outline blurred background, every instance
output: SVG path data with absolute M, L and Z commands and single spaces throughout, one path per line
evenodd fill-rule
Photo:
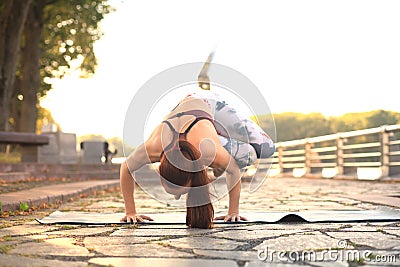
M 0 45 L 1 85 L 0 131 L 8 131 L 41 133 L 44 125 L 55 125 L 58 131 L 76 134 L 78 144 L 84 141 L 106 141 L 118 149 L 116 157 L 123 154 L 122 133 L 126 111 L 136 91 L 149 79 L 165 69 L 181 64 L 205 61 L 211 50 L 216 49 L 214 62 L 234 68 L 250 79 L 264 95 L 275 120 L 278 141 L 284 141 L 400 123 L 400 75 L 399 1 L 393 1 L 203 1 L 199 2 L 175 1 L 70 0 L 66 1 L 31 0 L 18 2 L 6 0 L 0 3 L 1 20 Z M 263 127 L 263 114 L 257 114 Z M 6 151 L 6 146 L 1 146 L 2 156 Z M 9 19 L 13 13 L 13 24 Z

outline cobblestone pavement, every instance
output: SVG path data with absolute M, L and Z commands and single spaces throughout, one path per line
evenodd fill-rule
M 95 195 L 77 199 L 59 206 L 40 210 L 24 215 L 16 215 L 1 219 L 0 240 L 0 266 L 202 266 L 244 266 L 248 267 L 267 266 L 340 266 L 375 265 L 395 266 L 400 264 L 400 222 L 328 223 L 309 224 L 305 223 L 277 224 L 237 224 L 217 225 L 211 230 L 197 229 L 189 229 L 182 225 L 119 225 L 97 226 L 55 225 L 41 225 L 34 220 L 48 215 L 55 210 L 66 211 L 122 212 L 124 208 L 122 197 L 118 189 L 99 192 Z M 400 183 L 292 178 L 269 178 L 256 193 L 249 194 L 244 182 L 241 200 L 241 211 L 280 211 L 373 209 L 382 204 L 368 203 L 353 198 L 358 195 L 400 196 Z M 160 203 L 140 191 L 136 191 L 137 209 L 141 214 L 185 210 Z M 214 204 L 216 212 L 223 211 L 227 209 L 227 199 L 225 198 Z

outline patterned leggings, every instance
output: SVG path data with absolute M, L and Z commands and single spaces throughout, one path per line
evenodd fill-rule
M 208 104 L 213 114 L 216 128 L 221 144 L 236 161 L 239 167 L 242 168 L 251 165 L 259 158 L 269 158 L 275 151 L 275 147 L 273 142 L 267 133 L 253 121 L 239 113 L 232 107 L 229 106 L 220 96 L 213 92 L 207 91 L 203 91 L 190 94 L 190 96 L 200 98 Z

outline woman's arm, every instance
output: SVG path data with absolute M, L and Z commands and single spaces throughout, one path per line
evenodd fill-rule
M 226 175 L 227 187 L 229 191 L 229 203 L 228 214 L 225 216 L 214 218 L 217 219 L 223 219 L 226 221 L 246 220 L 246 218 L 239 216 L 239 204 L 241 188 L 241 175 L 240 170 L 236 162 L 233 158 L 221 144 L 219 140 L 218 136 L 213 125 L 207 121 L 203 121 L 205 122 L 201 125 L 205 128 L 201 129 L 208 134 L 208 137 L 202 139 L 208 139 L 209 141 L 204 142 L 204 145 L 200 144 L 200 150 L 204 149 L 204 152 L 201 154 L 208 154 L 208 156 L 213 155 L 212 163 L 210 167 L 223 169 L 226 171 Z M 204 153 L 205 151 L 210 152 L 212 149 L 212 153 Z M 207 143 L 211 140 L 213 144 Z
M 226 175 L 227 187 L 229 191 L 229 203 L 228 212 L 226 216 L 219 217 L 215 219 L 224 219 L 224 221 L 234 221 L 242 219 L 242 220 L 246 220 L 246 218 L 239 216 L 239 204 L 241 189 L 241 175 L 240 170 L 236 162 L 228 152 L 218 143 L 216 144 L 217 151 L 212 167 L 222 168 L 225 169 Z
M 121 222 L 134 222 L 134 223 L 138 221 L 143 222 L 144 219 L 153 220 L 149 217 L 144 215 L 138 215 L 136 211 L 134 197 L 134 189 L 135 183 L 132 174 L 137 170 L 146 164 L 151 163 L 151 160 L 147 154 L 146 149 L 146 143 L 140 146 L 128 157 L 126 161 L 121 164 L 120 173 L 120 182 L 121 190 L 123 195 L 125 206 L 125 216 L 121 220 Z

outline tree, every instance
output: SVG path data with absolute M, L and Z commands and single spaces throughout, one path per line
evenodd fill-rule
M 364 112 L 356 112 L 354 113 L 347 113 L 343 115 L 335 117 L 331 117 L 330 119 L 332 122 L 332 128 L 333 132 L 344 132 L 357 130 L 364 129 L 368 128 L 367 123 L 366 117 L 366 113 Z
M 98 23 L 102 20 L 104 15 L 113 10 L 102 0 L 35 0 L 31 1 L 15 0 L 7 0 L 6 4 L 2 4 L 1 11 L 6 10 L 7 3 L 20 2 L 28 2 L 25 19 L 23 22 L 18 41 L 14 43 L 13 49 L 21 47 L 21 56 L 18 66 L 16 59 L 13 73 L 17 75 L 16 81 L 7 92 L 8 103 L 12 103 L 12 121 L 14 130 L 30 132 L 35 132 L 36 128 L 38 101 L 50 89 L 49 78 L 60 78 L 76 64 L 83 74 L 87 76 L 95 72 L 96 60 L 93 48 L 93 43 L 100 38 L 102 34 L 98 27 Z M 4 110 L 10 114 L 10 104 L 4 106 Z M 3 115 L 7 120 L 10 115 Z M 4 18 L 5 12 L 2 12 L 2 18 Z M 3 69 L 10 70 L 9 66 Z M 0 114 L 4 114 L 0 109 Z
M 21 58 L 21 66 L 20 71 L 21 75 L 20 84 L 20 92 L 19 96 L 21 100 L 21 110 L 18 117 L 13 119 L 18 123 L 17 130 L 23 132 L 36 132 L 36 124 L 38 113 L 37 93 L 40 86 L 40 78 L 38 68 L 41 55 L 40 43 L 43 24 L 42 19 L 46 2 L 46 0 L 35 0 L 30 6 L 24 28 L 23 43 Z M 19 88 L 14 87 L 14 90 L 18 90 Z M 15 98 L 13 102 L 17 101 Z
M 11 105 L 10 105 L 13 89 L 17 67 L 17 65 L 20 49 L 21 35 L 28 12 L 32 0 L 7 0 L 0 2 L 0 131 L 9 130 L 9 118 Z
M 374 127 L 378 127 L 384 124 L 393 125 L 391 124 L 396 124 L 399 120 L 399 114 L 394 112 L 382 110 L 376 110 L 378 111 L 369 112 L 371 113 L 367 115 L 367 127 L 370 128 Z
M 306 114 L 290 112 L 284 112 L 286 113 L 276 114 L 274 116 L 277 134 L 279 141 L 285 141 L 303 138 L 328 134 L 331 132 L 330 123 L 328 119 L 320 113 L 314 113 Z
M 278 114 L 273 114 L 273 116 L 275 123 L 278 142 L 305 138 L 337 133 L 377 127 L 384 125 L 392 125 L 400 122 L 400 113 L 382 110 L 377 110 L 375 111 L 353 113 L 349 113 L 339 116 L 326 117 L 319 113 L 313 113 L 307 114 L 290 112 L 286 112 Z M 257 116 L 261 127 L 268 133 L 274 132 L 272 128 L 273 124 L 270 115 Z

